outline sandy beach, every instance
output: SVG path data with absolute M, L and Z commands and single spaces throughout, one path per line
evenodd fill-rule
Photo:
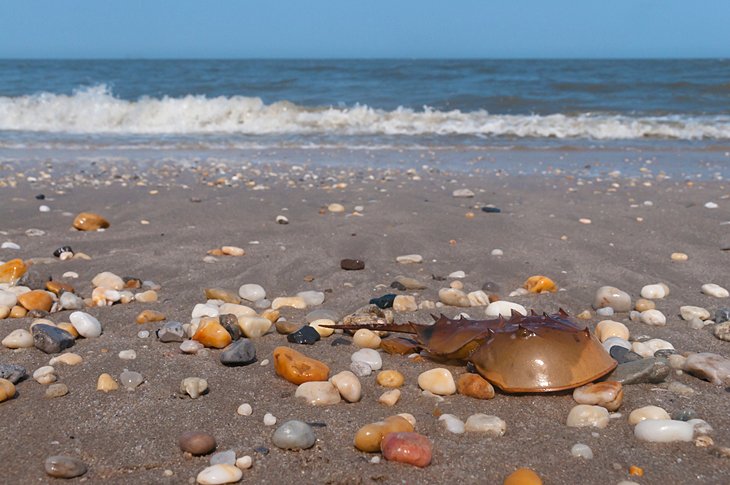
M 591 329 L 604 318 L 622 322 L 630 329 L 632 341 L 653 337 L 671 342 L 679 353 L 708 352 L 730 357 L 730 344 L 713 336 L 712 325 L 693 330 L 680 316 L 679 306 L 696 305 L 711 312 L 730 307 L 730 300 L 704 295 L 700 286 L 710 282 L 728 288 L 729 201 L 726 182 L 665 177 L 649 164 L 635 177 L 555 171 L 544 176 L 520 176 L 496 170 L 454 172 L 432 169 L 357 169 L 329 166 L 202 163 L 189 167 L 177 164 L 132 167 L 100 162 L 96 164 L 0 165 L 0 240 L 16 243 L 21 249 L 0 249 L 0 262 L 18 258 L 30 263 L 31 282 L 58 280 L 68 271 L 77 272 L 78 279 L 65 279 L 83 299 L 91 297 L 93 276 L 105 271 L 159 284 L 157 303 L 135 302 L 83 309 L 102 323 L 102 336 L 77 340 L 69 350 L 84 358 L 78 366 L 54 365 L 59 382 L 68 386 L 68 395 L 51 399 L 30 375 L 53 357 L 33 347 L 14 351 L 0 346 L 0 364 L 21 364 L 30 374 L 16 385 L 17 396 L 0 404 L 4 444 L 0 449 L 4 483 L 55 483 L 42 469 L 48 455 L 69 455 L 84 461 L 89 471 L 68 483 L 194 483 L 196 475 L 208 465 L 210 456 L 187 457 L 178 446 L 178 436 L 193 429 L 210 433 L 217 439 L 217 451 L 234 450 L 237 457 L 251 455 L 254 464 L 243 472 L 242 483 L 499 483 L 520 466 L 534 469 L 545 483 L 617 484 L 626 479 L 641 484 L 729 483 L 728 389 L 673 369 L 664 382 L 625 385 L 623 404 L 605 428 L 565 426 L 568 413 L 576 404 L 570 392 L 513 395 L 498 391 L 492 400 L 480 400 L 458 394 L 437 398 L 423 395 L 416 381 L 421 373 L 443 364 L 382 353 L 383 369 L 396 369 L 405 376 L 400 402 L 391 408 L 377 402 L 384 390 L 372 376 L 363 377 L 361 402 L 314 407 L 294 397 L 297 386 L 276 375 L 272 361 L 273 348 L 286 345 L 329 365 L 332 374 L 351 368 L 352 336 L 335 334 L 309 346 L 292 344 L 274 330 L 254 340 L 257 362 L 241 367 L 224 367 L 215 348 L 194 356 L 180 352 L 179 343 L 161 343 L 153 333 L 166 322 L 138 324 L 134 318 L 146 308 L 164 313 L 167 321 L 190 322 L 193 306 L 205 302 L 204 288 L 221 288 L 235 293 L 245 283 L 261 284 L 270 300 L 308 290 L 324 291 L 325 303 L 304 309 L 281 308 L 281 318 L 303 325 L 312 309 L 329 309 L 341 318 L 387 293 L 414 295 L 417 303 L 438 301 L 438 291 L 456 280 L 447 276 L 461 270 L 464 291 L 477 291 L 490 281 L 500 297 L 540 312 L 592 313 L 584 322 Z M 433 441 L 433 462 L 424 468 L 371 459 L 378 455 L 356 451 L 352 440 L 360 427 L 398 413 L 412 413 L 416 430 Z M 649 405 L 660 406 L 673 416 L 688 409 L 713 427 L 710 447 L 691 442 L 649 443 L 637 440 L 627 419 L 632 410 Z M 628 311 L 602 318 L 591 306 L 597 289 L 607 284 L 627 292 L 635 303 L 644 284 L 666 283 L 671 294 L 653 301 L 668 321 L 661 327 L 630 320 Z M 486 438 L 477 433 L 453 434 L 436 418 L 443 412 L 465 420 L 475 412 L 498 416 L 507 423 L 504 437 Z M 292 418 L 312 424 L 317 440 L 310 450 L 286 451 L 273 446 L 271 436 L 278 425 Z M 430 313 L 484 318 L 484 307 L 446 307 L 394 314 L 395 322 L 431 322 Z M 97 377 L 106 372 L 118 380 L 124 370 L 140 372 L 145 381 L 133 391 L 97 392 Z M 554 293 L 508 296 L 534 274 L 549 276 L 560 289 Z M 73 230 L 73 217 L 84 211 L 102 214 L 111 224 L 104 232 Z M 195 400 L 178 392 L 181 380 L 192 376 L 207 379 L 209 391 Z M 1 339 L 15 329 L 29 329 L 32 317 L 0 319 Z M 427 289 L 403 292 L 390 287 L 397 275 L 419 279 Z M 217 256 L 205 261 L 208 251 L 224 246 L 243 247 L 245 256 Z M 60 261 L 52 252 L 64 245 L 91 258 Z M 347 272 L 339 267 L 344 257 L 364 260 L 364 270 Z M 569 450 L 578 442 L 591 447 L 593 459 L 574 458 Z M 398 264 L 397 256 L 422 254 L 422 264 Z M 68 322 L 69 310 L 49 314 L 53 323 Z M 243 402 L 253 406 L 250 417 L 235 413 Z M 471 189 L 473 198 L 453 197 L 456 189 Z M 119 359 L 119 351 L 134 349 L 135 360 Z M 455 377 L 467 372 L 464 366 L 446 366 Z M 265 413 L 276 415 L 277 426 L 263 424 Z M 327 209 L 333 202 L 345 207 L 340 214 Z M 671 254 L 686 253 L 687 261 L 672 261 Z M 502 212 L 489 214 L 481 208 L 492 205 Z M 639 467 L 644 475 L 630 475 L 630 467 Z M 689 387 L 678 394 L 674 381 Z M 288 224 L 277 224 L 277 216 L 286 216 Z

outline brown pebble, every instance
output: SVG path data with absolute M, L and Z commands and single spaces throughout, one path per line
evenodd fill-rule
M 278 321 L 274 324 L 276 329 L 279 334 L 287 335 L 294 332 L 300 328 L 300 324 L 289 321 Z
M 69 322 L 62 322 L 56 325 L 56 326 L 61 329 L 66 331 L 71 334 L 74 338 L 78 338 L 79 334 L 75 327 Z
M 95 231 L 99 229 L 105 229 L 110 227 L 110 223 L 103 217 L 97 214 L 88 212 L 82 212 L 76 216 L 73 222 L 73 227 L 82 231 Z
M 215 437 L 207 433 L 201 432 L 187 432 L 180 435 L 178 442 L 179 446 L 183 452 L 184 451 L 196 456 L 205 455 L 212 452 L 216 447 L 217 445 Z
M 158 311 L 150 310 L 144 310 L 138 314 L 135 321 L 139 324 L 162 321 L 166 319 L 166 316 L 162 313 Z
M 288 381 L 298 385 L 305 382 L 316 381 L 327 381 L 329 374 L 329 367 L 325 364 L 315 359 L 310 358 L 301 353 L 287 347 L 280 346 L 274 349 L 273 356 L 274 364 L 276 373 Z
M 356 434 L 354 440 L 354 445 L 358 450 L 366 452 L 375 452 L 380 451 L 380 445 L 383 438 L 386 434 L 396 432 L 412 432 L 414 428 L 412 424 L 402 416 L 392 416 L 387 418 L 383 421 L 367 424 L 359 429 Z
M 14 397 L 16 393 L 15 385 L 10 381 L 6 379 L 0 378 L 0 402 L 5 401 Z
M 648 310 L 654 309 L 657 307 L 656 306 L 655 302 L 647 299 L 646 299 L 641 298 L 636 300 L 635 306 L 635 310 L 641 312 Z
M 305 275 L 303 279 L 304 279 L 305 282 L 310 282 L 314 281 L 315 277 L 311 275 Z
M 457 381 L 457 393 L 478 399 L 490 399 L 494 398 L 495 394 L 494 388 L 489 382 L 479 375 L 470 373 L 460 375 Z
M 357 259 L 342 259 L 340 263 L 340 267 L 344 270 L 348 270 L 352 271 L 357 270 L 361 270 L 365 268 L 365 264 L 364 261 Z
M 62 282 L 56 281 L 48 281 L 45 286 L 47 290 L 59 296 L 64 292 L 69 292 L 74 293 L 74 288 L 70 284 Z
M 240 297 L 232 292 L 223 289 L 217 288 L 208 288 L 204 289 L 206 299 L 220 300 L 226 303 L 238 304 L 242 303 Z
M 24 307 L 17 305 L 16 305 L 11 308 L 9 315 L 10 318 L 21 318 L 26 316 L 27 312 L 27 311 Z
M 17 297 L 18 302 L 27 310 L 41 310 L 46 312 L 50 311 L 53 304 L 53 299 L 47 291 L 41 290 L 34 290 L 22 294 Z
M 230 344 L 232 340 L 231 336 L 225 328 L 219 322 L 217 318 L 205 318 L 201 320 L 199 327 L 191 339 L 198 341 L 206 347 L 216 348 L 220 349 L 224 348 Z
M 404 377 L 399 371 L 395 370 L 385 370 L 378 373 L 376 380 L 378 384 L 384 387 L 393 388 L 398 388 L 402 386 L 404 382 Z

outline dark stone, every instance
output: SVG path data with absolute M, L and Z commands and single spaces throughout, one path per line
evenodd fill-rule
M 663 358 L 667 358 L 671 355 L 680 353 L 675 349 L 659 349 L 661 350 L 657 350 L 654 354 L 654 357 Z
M 394 300 L 397 295 L 393 294 L 387 294 L 380 297 L 371 299 L 368 304 L 373 304 L 382 309 L 392 308 Z
M 715 322 L 719 324 L 728 321 L 730 321 L 730 308 L 720 308 L 715 311 Z
M 62 246 L 53 251 L 53 256 L 56 257 L 60 257 L 61 253 L 68 252 L 73 253 L 73 249 L 69 246 Z
M 45 199 L 45 195 L 41 193 L 42 194 L 38 194 L 34 197 L 38 200 L 43 200 Z
M 365 264 L 364 261 L 357 259 L 343 259 L 340 263 L 340 267 L 344 270 L 361 270 L 365 268 Z
M 192 431 L 184 433 L 178 438 L 178 444 L 181 450 L 196 456 L 205 455 L 212 452 L 216 448 L 217 444 L 215 437 L 209 433 Z
M 37 289 L 46 290 L 45 283 L 51 279 L 47 276 L 42 276 L 39 272 L 31 269 L 26 272 L 23 276 L 18 283 L 18 285 L 26 286 L 32 289 Z
M 481 210 L 486 213 L 499 213 L 502 211 L 499 208 L 490 206 L 484 206 L 486 207 L 482 207 Z
M 673 412 L 671 416 L 673 420 L 684 421 L 688 421 L 692 419 L 695 419 L 699 417 L 696 411 L 690 408 L 686 408 Z
M 401 283 L 397 281 L 395 281 L 391 283 L 390 287 L 396 289 L 400 291 L 405 291 L 407 290 L 406 286 Z
M 309 326 L 304 326 L 297 331 L 288 335 L 287 340 L 292 343 L 301 344 L 312 345 L 321 339 L 319 334 L 313 327 Z
M 332 341 L 330 345 L 334 347 L 337 346 L 347 346 L 351 345 L 351 341 L 343 338 L 342 337 L 338 337 Z
M 256 351 L 253 342 L 245 337 L 232 343 L 224 349 L 220 356 L 220 360 L 223 365 L 230 366 L 241 366 L 250 364 L 256 361 Z
M 617 381 L 624 385 L 644 383 L 650 383 L 654 384 L 664 382 L 671 372 L 671 369 L 666 359 L 653 357 L 636 361 L 619 364 L 608 379 Z
M 466 365 L 466 371 L 473 374 L 478 373 L 478 372 L 475 365 L 472 362 L 468 361 Z
M 489 293 L 499 293 L 500 289 L 499 285 L 493 282 L 489 281 L 488 281 L 483 284 L 481 289 L 486 292 Z
M 255 452 L 263 455 L 268 455 L 270 450 L 267 448 L 263 446 L 258 446 L 254 448 L 254 450 Z
M 156 331 L 156 335 L 161 342 L 183 342 L 185 339 L 185 334 L 183 326 L 180 322 L 173 321 L 169 321 L 164 324 L 161 328 Z
M 613 359 L 614 358 L 619 364 L 641 360 L 644 358 L 642 356 L 636 353 L 618 345 L 615 345 L 610 348 L 609 353 Z
M 243 337 L 242 331 L 238 324 L 238 320 L 236 316 L 232 314 L 224 314 L 219 316 L 219 321 L 226 330 L 230 335 L 234 341 L 235 341 Z
M 323 422 L 307 422 L 308 425 L 315 428 L 323 428 L 327 426 L 327 424 Z
M 434 281 L 446 281 L 447 278 L 439 275 L 432 274 L 431 277 Z
M 58 353 L 65 349 L 74 345 L 75 341 L 74 337 L 68 332 L 60 328 L 45 324 L 37 324 L 32 327 L 32 333 L 34 340 L 34 346 L 47 354 Z
M 27 377 L 27 370 L 23 367 L 19 365 L 15 364 L 0 364 L 0 378 L 9 380 L 11 383 L 15 384 L 26 377 Z
M 88 469 L 85 463 L 78 459 L 70 456 L 57 455 L 55 456 L 51 456 L 46 459 L 44 465 L 45 470 L 48 475 L 57 478 L 72 478 L 80 476 L 86 473 Z

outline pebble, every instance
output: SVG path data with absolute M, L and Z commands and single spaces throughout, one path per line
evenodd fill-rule
M 253 413 L 252 407 L 251 405 L 247 403 L 242 403 L 237 409 L 237 414 L 244 416 L 249 416 Z
M 233 314 L 227 313 L 219 315 L 219 322 L 225 329 L 229 334 L 234 342 L 243 337 L 243 332 L 238 323 L 238 317 Z
M 454 415 L 445 413 L 438 417 L 438 421 L 442 423 L 445 429 L 450 432 L 456 434 L 463 434 L 465 431 L 465 426 L 464 422 Z
M 591 383 L 574 389 L 573 394 L 573 398 L 578 404 L 597 405 L 605 408 L 609 411 L 615 411 L 622 405 L 623 393 L 622 385 L 615 381 L 602 381 L 604 382 Z
M 715 322 L 719 324 L 728 321 L 730 321 L 730 308 L 720 308 L 715 311 Z
M 2 341 L 2 345 L 10 349 L 29 348 L 34 346 L 34 340 L 32 334 L 28 331 L 24 329 L 16 329 L 9 333 Z
M 222 246 L 221 249 L 222 253 L 229 256 L 239 257 L 245 255 L 245 251 L 243 248 L 236 246 Z
M 276 373 L 288 381 L 298 385 L 303 383 L 313 381 L 327 381 L 329 374 L 329 367 L 320 361 L 310 358 L 294 350 L 287 347 L 276 347 L 273 353 L 274 365 Z
M 219 309 L 217 306 L 210 304 L 204 304 L 200 303 L 195 305 L 192 311 L 191 316 L 192 319 L 207 317 L 218 317 L 220 313 Z
M 244 470 L 248 469 L 252 467 L 253 461 L 252 457 L 248 455 L 244 455 L 236 460 L 235 464 L 239 469 Z
M 648 310 L 651 310 L 656 308 L 656 304 L 652 301 L 647 299 L 641 298 L 636 300 L 636 302 L 634 307 L 636 311 L 641 312 Z
M 96 231 L 100 229 L 105 229 L 110 227 L 110 223 L 102 216 L 91 212 L 82 212 L 76 216 L 73 222 L 73 227 L 81 231 Z
M 16 393 L 15 384 L 8 379 L 0 378 L 0 402 L 3 402 L 14 397 Z
M 403 255 L 396 257 L 396 262 L 403 264 L 418 264 L 423 262 L 423 257 L 419 254 L 406 254 L 408 255 Z
M 358 361 L 356 362 L 351 362 L 350 367 L 351 371 L 358 377 L 366 377 L 372 374 L 372 369 L 369 364 L 364 362 Z
M 597 289 L 594 299 L 593 308 L 597 309 L 605 307 L 610 307 L 619 312 L 626 312 L 631 310 L 631 298 L 627 293 L 617 288 L 610 286 L 604 286 Z
M 22 305 L 27 311 L 38 310 L 48 312 L 50 311 L 53 304 L 53 299 L 48 291 L 40 290 L 33 290 L 17 296 L 18 304 Z
M 295 332 L 291 333 L 287 336 L 287 341 L 297 344 L 313 345 L 322 338 L 320 334 L 316 329 L 308 325 L 305 325 Z
M 156 331 L 157 338 L 162 342 L 183 342 L 185 339 L 185 334 L 184 329 L 181 323 L 175 321 L 171 321 L 164 324 L 160 329 Z
M 135 301 L 143 303 L 147 303 L 156 302 L 158 298 L 157 292 L 153 290 L 146 290 L 148 291 L 141 292 L 134 295 Z
M 311 448 L 316 443 L 316 437 L 314 431 L 311 426 L 304 422 L 297 420 L 291 420 L 284 423 L 276 429 L 272 437 L 273 444 L 279 448 L 287 450 L 299 450 Z
M 701 307 L 695 306 L 680 306 L 680 314 L 683 320 L 688 321 L 698 317 L 701 320 L 706 320 L 710 318 L 711 314 L 707 309 Z
M 67 386 L 62 383 L 55 383 L 57 384 L 52 384 L 47 387 L 45 394 L 45 398 L 54 398 L 61 397 L 67 395 L 69 391 Z
M 704 204 L 704 207 L 710 209 L 714 209 L 718 208 L 718 204 L 714 202 L 708 202 Z
M 627 340 L 619 337 L 610 337 L 603 341 L 602 344 L 605 349 L 610 351 L 613 347 L 620 347 L 630 351 L 632 347 L 630 342 Z
M 604 307 L 596 310 L 596 314 L 599 316 L 606 316 L 604 317 L 612 316 L 614 313 L 614 309 L 611 307 Z
M 535 275 L 528 278 L 523 285 L 523 288 L 527 290 L 528 292 L 533 293 L 554 292 L 557 291 L 557 285 L 549 278 L 545 276 L 539 275 Z
M 364 261 L 357 259 L 342 259 L 340 262 L 341 269 L 351 271 L 363 270 L 365 267 Z
M 624 385 L 638 384 L 643 383 L 657 383 L 664 382 L 669 375 L 671 370 L 666 359 L 652 357 L 635 361 L 619 364 L 610 376 L 610 379 L 619 382 Z
M 39 368 L 33 372 L 32 376 L 39 384 L 46 385 L 54 382 L 57 380 L 57 376 L 55 374 L 55 370 L 53 366 L 47 365 L 49 366 L 43 366 Z
M 450 371 L 444 368 L 435 368 L 421 373 L 418 377 L 418 384 L 421 389 L 425 390 L 437 395 L 453 395 L 456 391 L 456 385 L 453 377 Z
M 60 363 L 67 365 L 72 366 L 80 364 L 83 360 L 81 356 L 75 353 L 69 353 L 65 353 L 55 357 L 51 358 L 48 365 L 54 365 Z
M 668 419 L 664 420 L 649 420 L 640 421 L 634 428 L 634 434 L 636 438 L 642 441 L 653 442 L 659 442 L 692 441 L 694 434 L 694 429 L 693 425 L 687 422 Z
M 76 458 L 63 455 L 56 455 L 54 456 L 50 456 L 45 460 L 44 465 L 45 472 L 51 477 L 68 479 L 78 477 L 84 475 L 88 469 L 84 462 Z
M 32 326 L 31 331 L 34 341 L 35 347 L 44 352 L 50 354 L 59 352 L 74 345 L 75 339 L 69 332 L 53 326 L 45 324 L 37 324 Z
M 380 448 L 386 460 L 409 464 L 419 467 L 425 467 L 429 465 L 432 459 L 432 443 L 426 436 L 413 432 L 394 432 L 384 436 L 380 444 Z
M 494 399 L 495 393 L 493 386 L 484 378 L 477 374 L 468 373 L 460 375 L 456 383 L 457 393 L 478 399 Z
M 381 369 L 382 365 L 382 358 L 376 350 L 368 348 L 363 348 L 351 354 L 351 362 L 362 362 L 368 364 L 372 370 L 377 370 Z
M 258 338 L 266 334 L 270 329 L 273 323 L 268 318 L 252 316 L 242 316 L 238 318 L 238 324 L 245 336 L 249 338 Z
M 469 189 L 457 189 L 452 192 L 452 196 L 455 198 L 471 198 L 475 196 L 474 192 Z
M 345 211 L 345 207 L 341 204 L 337 203 L 330 203 L 327 208 L 329 212 L 336 213 L 341 213 Z
M 320 406 L 338 404 L 341 400 L 341 396 L 337 388 L 330 381 L 314 381 L 310 382 L 305 382 L 299 385 L 295 393 L 295 398 L 299 398 L 304 400 L 311 405 Z
M 99 391 L 108 392 L 116 390 L 120 387 L 111 375 L 107 373 L 102 373 L 99 377 L 97 381 L 97 385 L 96 389 Z
M 394 298 L 393 303 L 393 310 L 399 313 L 410 312 L 414 312 L 418 310 L 418 305 L 417 305 L 415 297 L 410 295 L 399 295 Z
M 422 290 L 427 288 L 427 286 L 418 280 L 414 278 L 403 276 L 397 276 L 394 281 L 401 285 L 407 290 Z
M 566 425 L 569 427 L 593 427 L 604 428 L 608 425 L 609 419 L 609 414 L 607 409 L 603 407 L 593 405 L 579 404 L 572 408 L 567 418 Z
M 236 459 L 235 450 L 227 450 L 225 451 L 217 452 L 210 456 L 210 465 L 224 464 L 231 465 L 235 465 Z
M 539 476 L 532 470 L 528 468 L 520 468 L 515 471 L 506 477 L 502 485 L 542 485 L 543 483 Z
M 439 300 L 446 305 L 460 307 L 470 307 L 471 303 L 468 298 L 466 294 L 462 291 L 457 289 L 451 288 L 441 288 L 438 293 Z
M 203 319 L 192 337 L 193 340 L 197 341 L 206 347 L 222 349 L 228 346 L 232 341 L 232 337 L 224 327 L 219 323 L 217 319 L 209 318 L 207 319 Z M 242 326 L 242 330 L 246 333 L 246 329 Z M 267 319 L 266 322 L 270 325 Z
M 601 342 L 603 342 L 612 337 L 616 337 L 624 340 L 628 340 L 630 333 L 628 328 L 622 323 L 611 320 L 603 320 L 598 323 L 595 330 L 595 334 Z
M 330 310 L 326 309 L 318 309 L 310 312 L 305 316 L 305 320 L 309 323 L 321 319 L 327 319 L 337 322 L 339 318 L 338 314 Z
M 666 325 L 666 318 L 664 314 L 658 310 L 647 310 L 641 313 L 640 317 L 642 322 L 648 325 L 657 326 L 662 326 Z
M 386 370 L 378 373 L 376 378 L 376 382 L 380 385 L 384 387 L 393 388 L 398 388 L 402 386 L 404 382 L 404 378 L 403 374 L 396 370 Z
M 668 286 L 662 283 L 646 285 L 641 289 L 641 294 L 642 298 L 652 300 L 657 299 L 661 299 L 669 295 L 669 291 Z
M 26 377 L 27 377 L 27 370 L 22 366 L 15 364 L 0 364 L 0 379 L 8 380 L 13 384 L 15 384 Z
M 378 398 L 378 402 L 387 406 L 393 407 L 400 399 L 401 395 L 401 391 L 398 389 L 394 389 L 385 392 Z
M 187 377 L 182 380 L 180 386 L 180 393 L 189 395 L 193 399 L 197 398 L 208 390 L 208 384 L 207 380 L 201 378 L 195 377 Z
M 101 272 L 96 275 L 92 280 L 92 285 L 95 287 L 102 287 L 108 289 L 115 290 L 119 291 L 125 288 L 125 284 L 124 279 L 113 273 L 109 272 Z
M 499 437 L 504 435 L 506 431 L 506 422 L 499 417 L 480 413 L 478 413 L 468 417 L 464 426 L 465 432 L 476 432 L 481 433 L 488 437 Z
M 11 249 L 16 250 L 21 249 L 20 245 L 17 244 L 9 241 L 7 241 L 2 243 L 2 245 L 0 245 L 0 249 Z
M 359 450 L 365 452 L 375 452 L 380 451 L 381 442 L 384 436 L 390 433 L 403 432 L 414 432 L 413 424 L 403 417 L 398 415 L 396 416 L 391 416 L 382 421 L 367 424 L 361 427 L 356 433 L 354 440 L 354 446 Z
M 701 288 L 702 293 L 706 295 L 711 296 L 717 298 L 726 298 L 730 296 L 730 292 L 726 289 L 716 284 L 712 283 L 703 284 Z
M 276 219 L 275 220 L 277 224 L 281 224 L 284 225 L 289 224 L 289 221 L 287 217 L 282 215 L 277 215 Z
M 264 288 L 260 285 L 256 284 L 244 284 L 239 287 L 238 293 L 241 298 L 248 301 L 253 302 L 266 298 L 266 292 Z
M 6 262 L 4 264 L 0 264 L 0 283 L 6 283 L 12 285 L 16 284 L 27 271 L 27 265 L 20 259 L 16 258 Z
M 635 425 L 644 420 L 669 420 L 671 418 L 668 412 L 662 408 L 654 405 L 649 405 L 633 410 L 628 417 L 628 421 L 630 425 Z
M 362 386 L 357 376 L 352 371 L 342 371 L 330 378 L 330 382 L 337 390 L 344 400 L 351 403 L 360 401 L 362 394 Z
M 467 295 L 469 302 L 472 307 L 479 306 L 486 306 L 490 304 L 489 296 L 485 292 L 481 290 L 477 290 L 469 293 Z
M 5 290 L 0 290 L 0 306 L 9 307 L 11 308 L 17 304 L 17 295 L 11 291 Z
M 312 328 L 323 338 L 331 336 L 334 332 L 336 330 L 327 326 L 336 325 L 334 321 L 327 319 L 319 319 L 312 322 L 308 325 Z
M 674 349 L 674 347 L 671 343 L 661 339 L 652 339 L 642 342 L 632 342 L 632 351 L 644 358 L 654 356 L 658 350 Z
M 307 306 L 316 306 L 320 305 L 324 302 L 325 298 L 325 293 L 318 291 L 303 291 L 296 294 L 296 296 L 300 298 L 304 301 Z
M 522 315 L 527 315 L 526 309 L 521 305 L 508 301 L 501 300 L 490 303 L 485 310 L 485 315 L 488 317 L 495 318 L 502 316 L 507 318 L 511 317 L 513 310 Z
M 84 304 L 83 299 L 76 295 L 72 293 L 68 292 L 63 292 L 59 298 L 60 308 L 66 310 L 79 310 L 83 308 Z
M 102 332 L 102 328 L 100 322 L 94 317 L 84 312 L 76 311 L 70 314 L 69 319 L 71 323 L 81 336 L 88 338 L 92 338 L 99 337 Z
M 242 470 L 233 465 L 227 464 L 217 464 L 208 467 L 201 471 L 196 478 L 198 484 L 205 485 L 215 485 L 233 483 L 237 482 L 242 478 L 243 474 Z
M 684 362 L 684 370 L 695 376 L 708 381 L 716 385 L 721 385 L 730 386 L 730 359 L 714 353 L 693 353 L 688 356 Z
M 140 373 L 132 371 L 125 371 L 120 374 L 120 381 L 127 391 L 132 391 L 142 384 L 144 380 L 143 376 Z
M 266 413 L 263 418 L 263 424 L 267 426 L 272 426 L 276 424 L 277 420 L 277 419 L 274 415 L 270 413 Z
M 129 350 L 123 350 L 119 352 L 118 357 L 123 360 L 135 360 L 136 358 L 136 351 L 131 349 L 127 349 Z
M 593 459 L 593 452 L 589 446 L 581 443 L 575 443 L 571 448 L 571 455 L 577 458 L 589 459 Z
M 730 342 L 730 322 L 723 322 L 725 323 L 718 324 L 713 327 L 713 335 L 717 338 L 723 341 Z
M 241 338 L 243 339 L 236 340 L 224 349 L 220 356 L 220 361 L 223 365 L 230 366 L 239 366 L 251 364 L 256 360 L 256 350 L 252 341 L 246 338 Z
M 208 454 L 215 450 L 217 445 L 215 437 L 209 433 L 192 431 L 181 434 L 178 440 L 178 444 L 181 450 L 195 456 L 199 456 Z
M 296 297 L 278 297 L 273 300 L 271 307 L 274 311 L 280 308 L 289 307 L 297 309 L 307 309 L 307 304 L 303 298 L 294 296 Z
M 374 332 L 368 329 L 358 329 L 353 336 L 353 343 L 356 347 L 360 348 L 364 348 L 375 349 L 379 348 L 381 343 L 381 338 Z
M 683 261 L 687 261 L 689 256 L 685 253 L 679 252 L 673 252 L 670 257 L 672 261 L 680 262 Z

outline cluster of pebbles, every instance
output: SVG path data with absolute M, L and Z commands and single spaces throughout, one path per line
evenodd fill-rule
M 308 406 L 371 405 L 363 399 L 362 380 L 373 378 L 382 391 L 375 402 L 385 410 L 383 420 L 360 424 L 352 437 L 353 453 L 364 453 L 373 464 L 386 460 L 425 468 L 431 463 L 440 438 L 420 431 L 414 415 L 396 410 L 408 381 L 399 369 L 384 369 L 383 354 L 403 354 L 403 365 L 424 357 L 388 338 L 387 332 L 360 328 L 350 336 L 329 327 L 336 324 L 386 324 L 420 310 L 440 309 L 471 318 L 509 317 L 514 312 L 527 315 L 525 305 L 501 298 L 499 286 L 489 281 L 480 288 L 465 288 L 466 272 L 459 270 L 435 281 L 447 281 L 431 299 L 419 297 L 419 292 L 430 289 L 428 283 L 410 276 L 396 276 L 390 287 L 410 294 L 386 293 L 346 316 L 322 307 L 327 294 L 313 290 L 272 297 L 257 283 L 244 283 L 236 290 L 216 287 L 200 288 L 204 299 L 190 307 L 190 318 L 183 322 L 168 320 L 165 314 L 149 307 L 137 313 L 136 324 L 155 324 L 154 337 L 163 344 L 178 347 L 181 353 L 218 360 L 222 366 L 270 365 L 273 379 L 283 379 L 295 387 L 294 398 Z M 596 320 L 595 334 L 619 365 L 605 380 L 576 388 L 571 395 L 575 404 L 563 420 L 567 427 L 605 428 L 609 426 L 631 426 L 637 442 L 686 442 L 730 456 L 729 443 L 714 443 L 712 425 L 690 410 L 671 413 L 657 405 L 622 410 L 623 399 L 633 384 L 663 384 L 676 395 L 693 394 L 692 388 L 670 379 L 673 373 L 687 373 L 720 386 L 730 386 L 730 359 L 715 353 L 683 352 L 680 343 L 631 333 L 636 323 L 651 327 L 672 324 L 678 315 L 691 330 L 711 326 L 714 337 L 730 342 L 730 308 L 720 305 L 714 308 L 684 305 L 668 316 L 657 310 L 655 302 L 669 296 L 670 288 L 664 282 L 644 285 L 635 302 L 628 292 L 608 286 L 597 289 L 591 309 L 576 314 L 578 319 Z M 47 386 L 46 397 L 59 398 L 73 391 L 60 381 L 56 366 L 81 364 L 83 357 L 67 350 L 85 339 L 104 338 L 104 323 L 84 310 L 112 305 L 157 302 L 160 285 L 132 277 L 121 277 L 108 270 L 91 278 L 92 293 L 80 296 L 70 281 L 79 276 L 68 271 L 60 280 L 37 281 L 32 275 L 32 261 L 12 260 L 0 263 L 0 318 L 32 318 L 29 328 L 14 330 L 3 337 L 2 346 L 13 350 L 32 349 L 54 355 L 46 365 L 32 371 L 4 360 L 13 354 L 0 353 L 0 402 L 17 398 L 16 386 L 24 386 L 29 374 L 40 385 Z M 195 479 L 202 484 L 238 483 L 255 463 L 251 455 L 237 456 L 234 450 L 217 451 L 216 437 L 208 430 L 194 430 L 178 436 L 179 451 L 192 457 L 210 456 Z M 432 368 L 419 374 L 415 383 L 423 398 L 442 402 L 457 393 L 477 400 L 508 399 L 477 373 L 454 374 L 453 370 L 435 363 Z M 434 418 L 444 430 L 451 434 L 478 433 L 490 439 L 502 439 L 514 425 L 497 416 L 478 412 L 463 416 L 440 412 Z M 273 413 L 265 413 L 264 424 L 272 427 L 271 443 L 281 450 L 302 451 L 317 445 L 316 426 L 303 420 L 289 420 L 279 425 Z M 307 355 L 307 347 L 332 337 L 350 339 L 355 348 L 348 362 L 338 362 L 338 372 L 332 372 L 330 365 Z M 49 456 L 43 465 L 49 477 L 70 478 L 86 475 L 89 466 L 71 454 Z M 97 392 L 115 392 L 120 386 L 132 392 L 146 380 L 140 373 L 127 370 L 117 376 L 101 372 L 96 379 Z M 557 286 L 548 276 L 533 275 L 506 296 L 516 300 L 530 294 L 558 292 Z M 213 391 L 204 377 L 188 376 L 179 383 L 179 394 L 193 400 Z M 77 230 L 105 230 L 110 223 L 93 213 L 82 213 L 73 221 Z M 538 471 L 522 468 L 505 477 L 505 484 L 542 484 Z M 213 262 L 223 256 L 243 257 L 246 251 L 234 245 L 211 250 L 204 261 Z M 712 282 L 702 285 L 702 294 L 721 300 L 730 296 L 726 289 Z M 258 339 L 275 339 L 279 345 L 259 362 L 256 350 Z M 360 258 L 343 259 L 338 266 L 344 271 L 363 271 L 367 262 Z M 396 256 L 394 265 L 421 265 L 425 260 L 419 253 Z M 591 459 L 594 453 L 587 444 L 575 443 L 570 452 L 578 458 Z M 287 309 L 307 311 L 306 324 L 286 320 Z M 66 245 L 53 255 L 63 261 L 79 256 Z M 236 409 L 240 416 L 251 416 L 253 408 L 245 402 Z M 131 349 L 119 352 L 120 359 L 134 361 L 136 353 Z M 461 198 L 473 197 L 473 192 L 461 190 L 452 195 Z M 341 204 L 330 204 L 329 212 L 342 213 Z M 145 339 L 153 333 L 142 329 L 138 335 Z

